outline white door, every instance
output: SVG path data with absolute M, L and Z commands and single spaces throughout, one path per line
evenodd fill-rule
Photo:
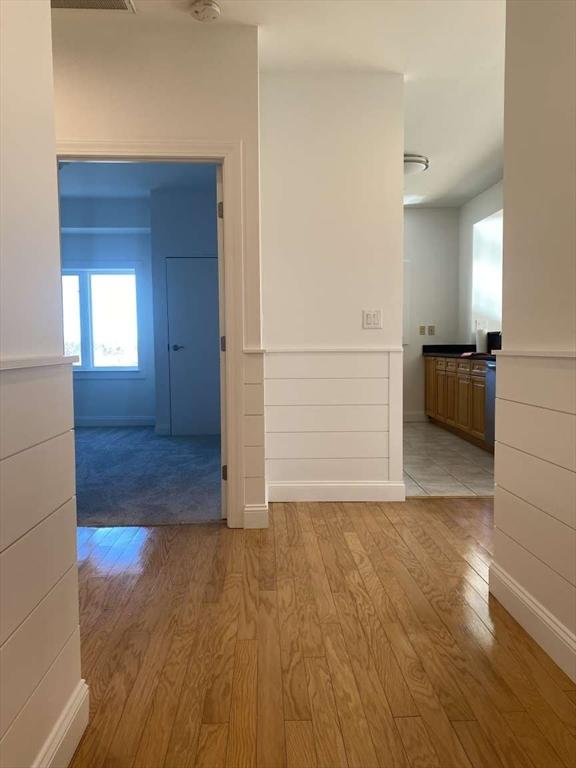
M 169 350 L 170 364 L 170 402 L 172 435 L 221 435 L 219 295 L 218 258 L 167 258 L 167 270 Z

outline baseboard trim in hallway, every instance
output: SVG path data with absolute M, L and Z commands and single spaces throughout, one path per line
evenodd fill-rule
M 490 591 L 509 612 L 540 644 L 557 664 L 570 678 L 576 682 L 576 636 L 502 568 L 493 562 L 490 568 Z
M 340 502 L 372 502 L 405 501 L 405 482 L 389 481 L 351 481 L 334 483 L 327 481 L 303 482 L 299 481 L 295 482 L 284 481 L 280 482 L 270 481 L 268 485 L 268 494 L 270 502 Z

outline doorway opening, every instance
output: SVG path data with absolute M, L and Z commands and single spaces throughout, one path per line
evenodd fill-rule
M 226 440 L 223 245 L 219 214 L 222 197 L 222 165 L 212 162 L 74 160 L 59 162 L 59 180 L 65 353 L 79 358 L 73 368 L 78 524 L 84 526 L 141 526 L 213 522 L 226 517 L 225 470 Z
M 486 217 L 486 200 L 459 208 L 405 208 L 404 315 L 404 477 L 407 496 L 469 497 L 494 495 L 494 444 L 496 360 L 495 352 L 501 348 L 502 267 L 502 245 L 503 217 L 501 198 L 497 189 L 488 201 L 493 209 Z

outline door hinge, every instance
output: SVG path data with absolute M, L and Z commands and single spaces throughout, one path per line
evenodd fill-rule
M 224 210 L 223 201 L 221 201 L 217 203 L 218 218 L 223 218 L 224 214 Z
M 222 352 L 225 352 L 226 350 L 226 337 L 225 335 L 220 337 L 220 348 Z
M 227 465 L 222 465 L 222 479 L 223 481 L 227 481 L 227 477 L 228 473 L 227 469 Z

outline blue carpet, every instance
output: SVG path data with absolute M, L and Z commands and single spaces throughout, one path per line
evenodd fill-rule
M 220 487 L 220 436 L 174 437 L 156 435 L 153 428 L 137 427 L 133 428 L 76 428 L 77 502 L 78 524 L 88 526 L 125 526 L 197 523 L 220 519 L 221 492 Z

